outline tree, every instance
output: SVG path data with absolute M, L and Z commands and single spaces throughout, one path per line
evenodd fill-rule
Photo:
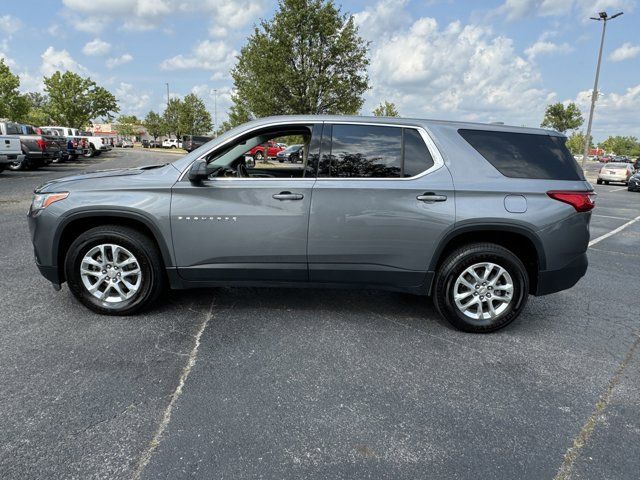
M 236 92 L 236 100 L 242 98 L 244 103 L 238 106 L 238 113 L 246 111 L 249 116 L 259 117 L 278 114 L 356 114 L 363 103 L 362 94 L 369 88 L 366 68 L 369 63 L 367 56 L 368 43 L 360 37 L 352 16 L 341 13 L 332 0 L 279 0 L 277 11 L 272 20 L 262 20 L 241 50 L 237 64 L 231 72 Z
M 573 130 L 579 128 L 584 122 L 581 112 L 575 103 L 571 102 L 566 107 L 561 103 L 557 103 L 547 106 L 544 118 L 541 124 L 541 127 L 552 128 L 563 134 L 568 130 Z
M 399 117 L 399 113 L 395 104 L 391 102 L 385 101 L 378 106 L 372 112 L 374 116 Z
M 608 153 L 613 153 L 617 155 L 623 155 L 633 157 L 640 155 L 640 144 L 637 138 L 632 136 L 611 136 L 599 144 L 599 147 L 604 149 Z
M 220 125 L 218 132 L 214 132 L 218 135 L 247 122 L 253 119 L 248 107 L 246 103 L 236 94 L 232 94 L 231 98 L 232 100 L 232 105 L 229 110 L 228 115 L 228 119 Z
M 135 136 L 138 132 L 138 128 L 141 123 L 139 119 L 134 115 L 121 115 L 117 120 L 117 130 L 118 134 L 122 136 L 129 137 Z
M 29 107 L 27 114 L 26 113 L 20 121 L 28 124 L 37 126 L 48 125 L 52 123 L 52 120 L 49 114 L 47 113 L 48 97 L 38 92 L 29 92 L 23 95 L 27 102 Z
M 156 112 L 150 111 L 146 116 L 144 120 L 143 124 L 149 134 L 156 140 L 158 137 L 167 133 L 167 127 L 165 122 L 162 116 Z
M 0 58 L 0 118 L 7 118 L 14 121 L 22 120 L 27 114 L 29 110 L 29 105 L 27 99 L 21 95 L 18 89 L 20 85 L 20 80 L 18 76 L 13 74 L 9 68 L 5 63 L 4 58 Z
M 193 135 L 202 135 L 209 132 L 212 128 L 212 119 L 210 114 L 207 110 L 203 101 L 196 95 L 192 93 L 186 96 L 180 105 L 179 116 L 180 132 L 187 133 Z
M 584 150 L 585 142 L 585 137 L 584 133 L 580 132 L 573 132 L 567 139 L 566 145 L 570 152 L 575 155 L 579 154 L 583 154 Z M 593 139 L 591 136 L 590 141 L 590 148 L 593 147 Z
M 110 118 L 112 114 L 117 113 L 119 109 L 116 98 L 108 91 L 94 82 L 89 77 L 85 78 L 75 73 L 68 71 L 64 73 L 57 71 L 50 77 L 44 77 L 45 91 L 49 97 L 47 111 L 55 123 L 62 125 L 80 129 L 85 128 L 92 119 L 102 116 Z
M 180 120 L 180 114 L 182 103 L 181 99 L 173 98 L 175 99 L 170 99 L 163 115 L 164 122 L 166 126 L 166 132 L 170 134 L 175 134 L 177 138 L 181 138 L 181 133 L 183 133 L 181 129 Z

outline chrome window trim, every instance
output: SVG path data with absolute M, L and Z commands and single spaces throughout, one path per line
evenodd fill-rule
M 215 150 L 223 146 L 248 133 L 273 126 L 288 125 L 314 125 L 320 123 L 325 124 L 340 124 L 387 127 L 404 128 L 409 128 L 417 130 L 425 143 L 429 151 L 434 162 L 434 165 L 419 174 L 412 177 L 404 177 L 400 178 L 394 177 L 315 177 L 311 179 L 322 181 L 409 181 L 418 179 L 443 167 L 444 165 L 444 159 L 428 131 L 423 126 L 394 124 L 390 123 L 383 123 L 348 121 L 312 121 L 295 120 L 289 121 L 275 122 L 255 127 L 241 132 L 206 152 L 189 164 L 181 174 L 177 181 L 182 181 L 194 162 L 205 157 Z M 248 180 L 273 181 L 280 181 L 285 180 L 289 177 L 278 177 L 270 178 L 258 177 L 252 178 L 226 177 L 230 180 L 237 180 L 244 181 Z M 305 178 L 291 178 L 289 179 L 296 180 L 300 180 Z

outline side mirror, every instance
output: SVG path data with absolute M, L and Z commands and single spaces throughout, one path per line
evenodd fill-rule
M 208 178 L 207 166 L 207 162 L 203 159 L 199 159 L 194 162 L 191 166 L 188 173 L 188 178 L 190 182 L 195 183 L 199 183 L 203 180 Z

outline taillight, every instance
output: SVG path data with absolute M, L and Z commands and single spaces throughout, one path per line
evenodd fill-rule
M 595 206 L 595 200 L 596 194 L 593 192 L 555 191 L 550 191 L 546 194 L 553 199 L 569 204 L 574 207 L 577 212 L 586 212 L 592 210 Z
M 40 150 L 45 151 L 46 149 L 46 143 L 44 139 L 37 139 L 36 142 Z

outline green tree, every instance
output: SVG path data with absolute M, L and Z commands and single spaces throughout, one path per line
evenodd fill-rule
M 186 96 L 180 105 L 179 116 L 180 131 L 186 134 L 197 135 L 202 135 L 209 132 L 212 128 L 212 119 L 210 114 L 207 110 L 203 101 L 196 95 L 192 93 Z
M 566 145 L 570 152 L 575 155 L 583 154 L 584 150 L 585 142 L 585 137 L 584 133 L 580 132 L 573 132 L 567 139 Z M 593 147 L 593 139 L 591 136 L 590 141 L 590 148 Z
M 372 112 L 374 116 L 395 117 L 400 117 L 399 113 L 395 104 L 391 102 L 385 101 L 378 106 Z
M 575 103 L 571 102 L 566 107 L 561 103 L 557 103 L 547 106 L 544 118 L 541 124 L 541 127 L 552 128 L 564 134 L 567 130 L 573 130 L 579 128 L 584 122 L 581 112 Z
M 623 155 L 633 157 L 640 155 L 640 144 L 637 138 L 632 136 L 611 136 L 599 144 L 599 147 L 604 149 L 608 153 L 613 153 L 617 155 Z
M 48 97 L 38 92 L 29 92 L 23 95 L 29 106 L 28 113 L 20 120 L 23 122 L 28 124 L 37 126 L 48 125 L 52 123 L 52 120 L 47 111 Z
M 244 103 L 236 94 L 231 95 L 232 103 L 228 113 L 228 119 L 220 125 L 217 132 L 214 132 L 218 135 L 249 121 L 253 119 L 253 118 L 245 101 Z
M 180 122 L 180 112 L 182 108 L 182 100 L 175 98 L 174 99 L 170 99 L 163 115 L 164 122 L 166 126 L 166 133 L 170 134 L 174 134 L 177 138 L 181 138 L 182 132 Z
M 5 63 L 4 58 L 0 58 L 0 118 L 7 118 L 14 121 L 21 121 L 28 114 L 29 108 L 28 100 L 19 92 L 20 80 L 18 76 L 13 74 L 9 68 Z
M 356 114 L 363 103 L 362 94 L 369 88 L 366 68 L 369 63 L 367 56 L 368 44 L 360 37 L 352 16 L 342 13 L 332 0 L 279 0 L 278 8 L 272 20 L 262 20 L 241 50 L 237 64 L 231 72 L 236 92 L 236 100 L 241 97 L 244 103 L 238 107 L 238 112 L 246 110 L 249 116 L 258 117 L 279 114 Z
M 85 78 L 75 73 L 68 71 L 64 73 L 57 71 L 50 77 L 44 77 L 45 91 L 49 97 L 47 110 L 54 122 L 58 124 L 80 129 L 84 129 L 92 119 L 102 116 L 110 118 L 112 114 L 117 113 L 119 109 L 115 96 L 89 78 Z
M 138 132 L 141 121 L 134 115 L 121 115 L 117 120 L 117 125 L 116 129 L 119 135 L 127 137 L 131 137 L 135 136 Z
M 143 124 L 147 131 L 155 140 L 159 137 L 167 133 L 167 127 L 163 117 L 159 114 L 155 112 L 151 111 L 146 115 Z

